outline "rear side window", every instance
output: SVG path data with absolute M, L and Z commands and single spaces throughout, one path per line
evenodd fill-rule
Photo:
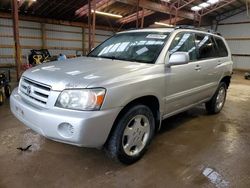
M 215 40 L 217 45 L 217 50 L 216 50 L 218 54 L 219 57 L 227 57 L 228 56 L 228 52 L 224 42 L 223 40 L 217 37 L 214 37 Z
M 195 48 L 194 34 L 190 33 L 178 33 L 175 37 L 169 49 L 170 54 L 172 54 L 176 52 L 188 52 L 190 57 L 190 61 L 194 61 L 197 60 L 196 47 Z
M 216 52 L 216 45 L 214 41 L 210 35 L 202 34 L 196 34 L 195 37 L 195 41 L 198 52 L 198 58 L 199 60 L 206 59 L 214 58 L 218 57 L 217 53 Z

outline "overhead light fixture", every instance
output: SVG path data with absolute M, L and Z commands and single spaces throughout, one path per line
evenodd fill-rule
M 124 16 L 120 15 L 109 13 L 99 11 L 95 10 L 97 11 L 91 10 L 92 14 L 94 11 L 96 14 L 100 14 L 101 15 L 113 17 L 117 18 L 121 18 Z
M 215 4 L 220 2 L 222 0 L 207 0 L 207 2 L 204 2 L 196 6 L 193 6 L 191 9 L 192 11 L 197 12 L 205 8 L 207 8 Z
M 169 3 L 172 1 L 170 0 L 161 0 L 161 1 Z
M 210 6 L 211 4 L 205 2 L 200 4 L 199 3 L 199 7 L 206 8 Z
M 191 10 L 196 12 L 201 10 L 202 8 L 203 7 L 195 6 L 191 8 Z
M 221 0 L 209 0 L 206 2 L 212 5 L 219 2 Z
M 163 26 L 172 27 L 173 27 L 173 25 L 160 22 L 155 22 L 154 24 Z

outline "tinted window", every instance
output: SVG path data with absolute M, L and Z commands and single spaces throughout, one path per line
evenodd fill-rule
M 228 52 L 226 47 L 222 39 L 216 37 L 213 39 L 215 39 L 217 46 L 217 52 L 219 57 L 227 57 L 228 56 Z
M 200 34 L 196 34 L 195 41 L 198 52 L 198 59 L 206 59 L 213 58 L 217 57 L 216 50 L 215 52 L 216 46 L 216 45 L 214 41 L 210 35 Z
M 194 37 L 195 36 L 191 33 L 180 33 L 176 35 L 171 45 L 169 50 L 170 54 L 173 54 L 175 52 L 188 52 L 190 57 L 191 62 L 192 61 L 197 60 L 197 56 L 195 44 Z

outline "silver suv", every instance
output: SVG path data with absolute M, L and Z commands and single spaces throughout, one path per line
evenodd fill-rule
M 177 28 L 162 28 L 160 29 L 150 29 L 134 30 L 118 33 L 101 44 L 84 57 L 49 63 L 38 66 L 24 72 L 19 83 L 19 87 L 14 90 L 11 96 L 10 106 L 13 114 L 26 125 L 38 133 L 50 139 L 61 142 L 78 146 L 88 147 L 105 148 L 111 156 L 129 165 L 142 157 L 156 132 L 160 129 L 162 120 L 176 114 L 187 110 L 201 103 L 205 103 L 206 109 L 210 114 L 220 113 L 225 102 L 227 89 L 230 83 L 233 64 L 228 46 L 223 38 L 216 34 L 193 29 Z

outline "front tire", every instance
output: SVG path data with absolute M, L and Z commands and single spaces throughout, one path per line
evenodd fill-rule
M 110 138 L 107 143 L 106 148 L 111 158 L 114 158 L 125 164 L 131 164 L 137 161 L 145 154 L 146 150 L 152 139 L 155 131 L 155 123 L 153 114 L 151 110 L 147 106 L 143 105 L 136 105 L 126 111 L 114 126 L 117 126 L 112 133 Z
M 210 101 L 209 101 L 205 104 L 207 112 L 210 114 L 215 114 L 219 113 L 222 109 L 225 103 L 226 99 L 227 90 L 227 86 L 226 83 L 222 82 L 219 85 L 219 86 L 216 92 Z

